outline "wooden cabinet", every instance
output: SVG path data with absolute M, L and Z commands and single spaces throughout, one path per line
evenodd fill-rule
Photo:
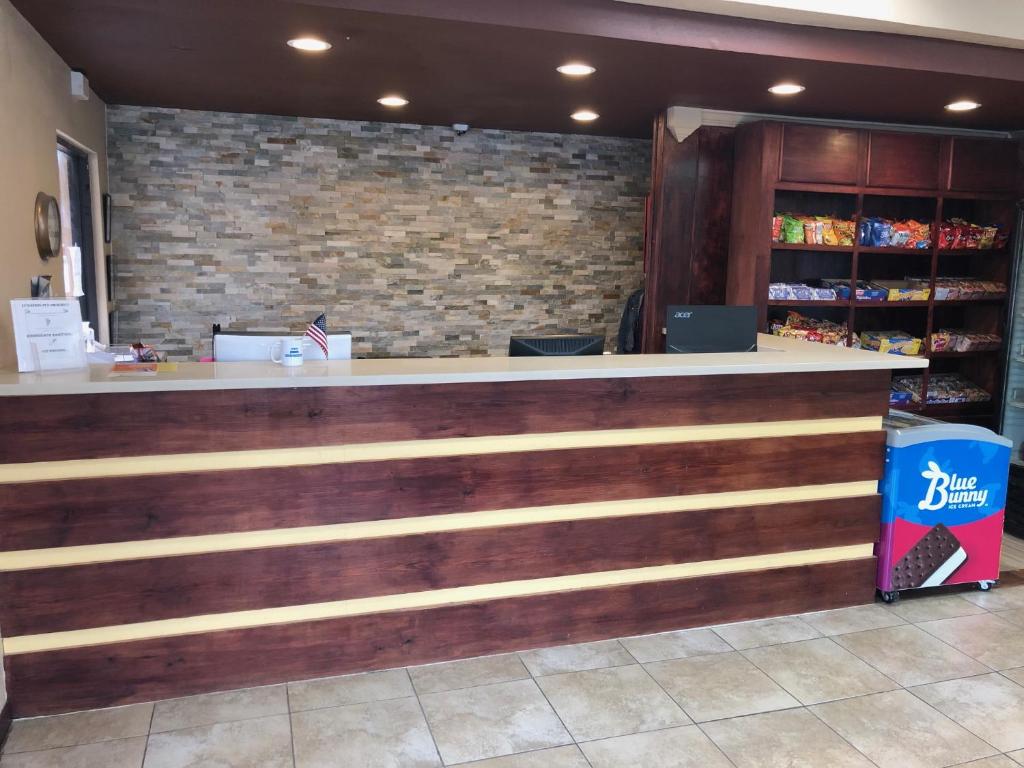
M 773 320 L 783 321 L 791 311 L 846 326 L 848 344 L 863 331 L 901 330 L 927 340 L 933 332 L 949 329 L 1002 335 L 1004 349 L 972 352 L 925 351 L 932 363 L 920 381 L 920 402 L 928 402 L 929 377 L 937 373 L 957 373 L 990 393 L 991 402 L 915 407 L 939 418 L 973 420 L 992 425 L 1000 408 L 1007 329 L 1007 313 L 1013 296 L 935 301 L 936 280 L 945 277 L 968 278 L 976 282 L 1003 283 L 1012 291 L 1012 248 L 938 248 L 939 223 L 957 219 L 1012 232 L 1022 182 L 1020 144 L 1015 141 L 924 133 L 839 128 L 767 121 L 739 125 L 735 135 L 735 159 L 726 296 L 727 304 L 757 306 L 761 330 L 768 331 Z M 853 244 L 839 245 L 775 242 L 772 236 L 772 219 L 778 212 L 846 221 L 877 217 L 899 221 L 911 219 L 931 224 L 931 248 L 877 248 Z M 929 281 L 929 300 L 899 302 L 856 300 L 857 281 L 900 281 L 910 277 Z M 822 278 L 848 285 L 851 298 L 768 301 L 770 283 L 811 283 Z
M 948 178 L 948 190 L 964 192 L 1007 193 L 1020 189 L 1021 171 L 1020 144 L 1002 140 L 953 137 L 952 142 L 952 154 Z
M 858 180 L 862 136 L 861 132 L 853 129 L 783 124 L 781 161 L 779 167 L 779 180 L 786 182 L 825 183 L 844 185 L 856 184 Z
M 665 325 L 667 306 L 675 304 L 720 304 L 724 302 L 729 243 L 729 212 L 732 195 L 733 161 L 733 130 L 705 125 L 678 143 L 668 129 L 664 116 L 656 119 L 652 161 L 652 184 L 649 202 L 645 248 L 645 291 L 641 350 L 646 353 L 665 352 L 665 338 L 662 331 Z
M 935 135 L 871 131 L 869 137 L 866 185 L 876 187 L 930 190 L 938 188 L 940 181 L 940 164 L 942 137 Z

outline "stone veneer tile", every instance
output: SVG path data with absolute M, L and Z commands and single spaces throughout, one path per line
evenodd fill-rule
M 108 151 L 118 311 L 112 328 L 118 341 L 149 341 L 178 359 L 209 353 L 211 324 L 220 322 L 225 330 L 300 331 L 322 310 L 334 332 L 353 332 L 353 354 L 375 356 L 504 354 L 510 334 L 581 332 L 605 333 L 612 348 L 625 297 L 642 283 L 642 229 L 650 161 L 650 141 L 592 136 L 477 130 L 459 138 L 447 127 L 118 106 L 108 107 Z

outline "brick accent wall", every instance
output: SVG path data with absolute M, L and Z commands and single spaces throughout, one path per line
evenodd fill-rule
M 650 143 L 644 140 L 478 130 L 457 137 L 451 128 L 117 106 L 108 110 L 108 146 L 117 311 L 113 332 L 116 341 L 145 340 L 180 360 L 210 353 L 210 325 L 219 321 L 225 329 L 300 332 L 320 311 L 326 311 L 331 332 L 352 332 L 354 355 L 419 356 L 505 354 L 510 333 L 605 332 L 611 350 L 624 300 L 642 281 L 643 206 L 649 177 Z

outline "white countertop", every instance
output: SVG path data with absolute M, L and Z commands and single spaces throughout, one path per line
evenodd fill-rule
M 110 376 L 110 366 L 96 366 L 80 371 L 20 374 L 0 371 L 0 396 L 12 396 L 160 391 L 462 383 L 597 378 L 619 378 L 884 369 L 918 369 L 928 367 L 925 359 L 843 348 L 760 334 L 758 352 L 744 353 L 582 356 L 578 357 L 498 357 L 375 359 L 305 363 L 301 367 L 285 368 L 270 362 L 178 363 L 176 370 L 154 374 Z

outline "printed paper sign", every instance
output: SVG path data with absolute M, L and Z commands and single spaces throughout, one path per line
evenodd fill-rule
M 80 306 L 78 299 L 17 299 L 11 301 L 11 305 L 19 371 L 56 370 L 86 367 L 87 361 L 85 353 Z

